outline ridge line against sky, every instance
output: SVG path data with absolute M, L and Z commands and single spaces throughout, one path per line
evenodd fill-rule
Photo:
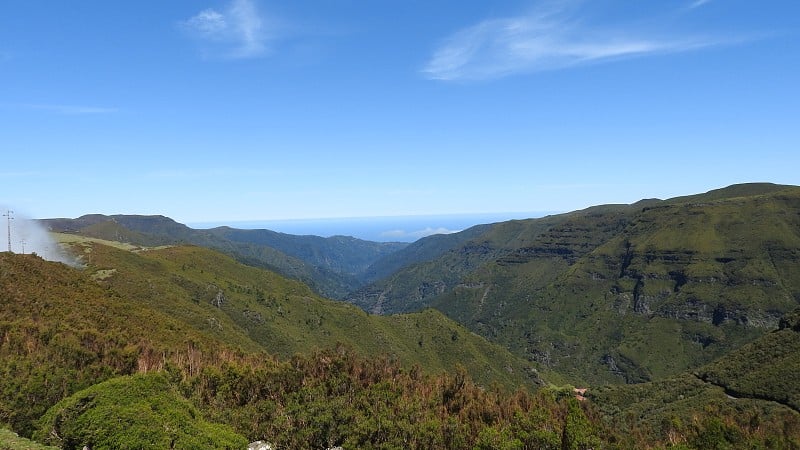
M 642 198 L 687 195 L 742 182 L 763 181 L 797 185 L 800 109 L 798 45 L 798 1 L 672 0 L 657 2 L 630 0 L 512 0 L 500 3 L 449 1 L 414 3 L 236 0 L 111 2 L 84 0 L 74 3 L 11 0 L 0 5 L 0 143 L 4 157 L 0 171 L 0 202 L 39 217 L 74 217 L 88 213 L 162 214 L 186 222 L 486 213 L 506 211 L 568 211 L 604 203 L 632 203 Z

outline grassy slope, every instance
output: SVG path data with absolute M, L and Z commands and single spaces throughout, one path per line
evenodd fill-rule
M 767 334 L 756 340 L 691 373 L 683 373 L 663 380 L 635 385 L 604 386 L 589 390 L 589 399 L 616 428 L 634 430 L 639 433 L 650 433 L 652 438 L 682 443 L 687 441 L 695 447 L 708 448 L 712 437 L 719 442 L 739 448 L 759 448 L 734 442 L 743 431 L 770 438 L 772 448 L 798 448 L 800 444 L 796 433 L 800 428 L 800 399 L 796 391 L 800 383 L 797 373 L 800 362 L 800 313 L 795 313 L 782 322 L 781 329 Z M 727 419 L 715 425 L 720 433 L 716 436 L 696 436 L 686 439 L 700 424 L 708 426 L 708 417 L 722 413 Z
M 406 246 L 406 243 L 384 243 L 372 242 L 344 236 L 322 237 L 293 235 L 264 230 L 244 230 L 222 227 L 207 230 L 193 229 L 164 216 L 117 215 L 107 216 L 94 214 L 74 219 L 48 219 L 41 221 L 53 231 L 69 233 L 144 246 L 190 243 L 224 252 L 247 264 L 276 271 L 288 277 L 303 281 L 320 294 L 333 298 L 341 298 L 362 284 L 360 278 L 372 263 Z
M 269 352 L 284 357 L 342 343 L 351 346 L 363 355 L 391 354 L 405 365 L 418 364 L 430 373 L 451 369 L 462 363 L 476 380 L 487 383 L 495 381 L 510 387 L 530 380 L 530 368 L 508 352 L 467 331 L 438 312 L 430 310 L 406 316 L 388 317 L 370 316 L 353 306 L 320 298 L 304 285 L 271 272 L 239 264 L 227 256 L 201 247 L 179 246 L 155 250 L 132 252 L 93 243 L 86 246 L 87 272 L 123 296 L 133 298 L 182 321 L 207 335 L 249 350 L 265 349 Z
M 56 450 L 60 447 L 46 446 L 19 436 L 15 433 L 7 429 L 0 428 L 0 450 Z
M 313 266 L 358 277 L 374 262 L 406 247 L 409 244 L 396 242 L 377 242 L 367 241 L 347 236 L 332 236 L 327 238 L 309 235 L 294 235 L 261 229 L 251 230 L 238 229 L 227 227 L 219 227 L 208 230 L 208 233 L 236 242 L 253 244 L 270 247 L 297 258 Z
M 664 377 L 705 363 L 752 340 L 776 326 L 780 315 L 794 308 L 800 298 L 800 269 L 795 263 L 800 257 L 800 188 L 757 184 L 739 185 L 701 195 L 664 201 L 648 200 L 631 205 L 608 205 L 546 218 L 495 224 L 489 231 L 433 261 L 413 265 L 374 285 L 373 297 L 382 299 L 381 312 L 405 311 L 432 305 L 471 329 L 512 349 L 515 353 L 540 362 L 574 380 L 597 382 L 642 381 Z
M 136 302 L 100 285 L 87 274 L 59 263 L 49 263 L 31 255 L 12 255 L 3 252 L 0 256 L 0 381 L 0 423 L 9 424 L 18 432 L 30 433 L 32 421 L 41 416 L 49 406 L 71 393 L 112 377 L 158 366 L 167 360 L 214 359 L 230 349 L 181 322 L 151 308 L 144 308 Z
M 405 267 L 427 261 L 434 260 L 446 252 L 481 234 L 492 226 L 488 225 L 477 225 L 456 233 L 431 235 L 420 239 L 403 248 L 389 254 L 372 263 L 365 272 L 362 278 L 369 283 L 382 279 Z
M 765 399 L 780 403 L 800 412 L 800 371 L 800 312 L 796 312 L 781 321 L 780 329 L 767 334 L 751 343 L 728 354 L 723 358 L 695 371 L 696 376 L 704 381 L 721 387 L 732 396 L 743 398 Z

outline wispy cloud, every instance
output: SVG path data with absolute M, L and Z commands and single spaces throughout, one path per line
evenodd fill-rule
M 240 167 L 219 167 L 215 168 L 162 168 L 144 173 L 146 177 L 157 179 L 193 179 L 228 178 L 256 177 L 273 176 L 280 173 L 280 171 L 267 169 L 255 169 Z
M 440 80 L 477 80 L 494 79 L 515 74 L 567 68 L 580 65 L 610 61 L 618 59 L 687 51 L 722 44 L 723 40 L 699 36 L 655 36 L 642 31 L 635 30 L 633 26 L 595 27 L 586 24 L 586 18 L 574 14 L 565 7 L 542 9 L 517 17 L 487 20 L 459 31 L 447 38 L 435 51 L 421 72 L 428 78 Z M 700 0 L 694 3 L 706 2 L 710 0 Z
M 238 59 L 260 57 L 268 53 L 270 49 L 269 45 L 276 36 L 277 24 L 273 22 L 269 22 L 259 10 L 253 0 L 234 0 L 222 10 L 207 9 L 200 12 L 188 19 L 179 23 L 180 27 L 203 44 L 203 51 L 207 56 Z
M 47 104 L 22 104 L 17 106 L 27 109 L 38 110 L 57 114 L 68 115 L 92 115 L 109 114 L 118 112 L 118 108 L 101 107 L 95 106 L 73 105 Z
M 700 7 L 706 4 L 711 2 L 713 0 L 695 0 L 689 4 L 688 8 L 692 9 Z

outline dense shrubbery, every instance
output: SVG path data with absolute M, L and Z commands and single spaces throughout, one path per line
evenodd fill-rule
M 476 384 L 463 369 L 437 375 L 403 364 L 394 357 L 366 357 L 351 347 L 339 346 L 279 361 L 258 351 L 236 349 L 174 318 L 118 294 L 74 270 L 30 256 L 0 255 L 0 422 L 29 437 L 38 424 L 39 439 L 54 439 L 66 447 L 93 443 L 95 448 L 167 448 L 174 439 L 176 447 L 191 445 L 198 448 L 243 447 L 244 438 L 268 440 L 282 448 L 406 448 L 433 449 L 646 448 L 673 444 L 696 448 L 800 448 L 800 419 L 797 413 L 774 404 L 748 400 L 728 400 L 718 387 L 715 395 L 707 396 L 708 385 L 695 377 L 596 392 L 587 403 L 576 401 L 570 388 L 509 392 L 501 388 Z
M 162 374 L 152 373 L 115 378 L 81 391 L 63 400 L 51 408 L 40 421 L 39 430 L 34 436 L 39 441 L 58 446 L 66 450 L 80 449 L 86 446 L 98 450 L 102 449 L 129 450 L 152 448 L 196 449 L 200 448 L 227 449 L 243 449 L 249 441 L 226 426 L 209 423 L 202 419 L 198 410 L 174 389 Z

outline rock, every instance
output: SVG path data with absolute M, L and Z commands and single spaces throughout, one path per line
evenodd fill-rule
M 219 290 L 214 299 L 212 299 L 211 303 L 218 308 L 221 308 L 226 299 L 224 294 L 222 290 Z
M 250 443 L 247 448 L 249 450 L 275 450 L 275 448 L 272 444 L 265 441 L 259 441 L 261 440 Z

